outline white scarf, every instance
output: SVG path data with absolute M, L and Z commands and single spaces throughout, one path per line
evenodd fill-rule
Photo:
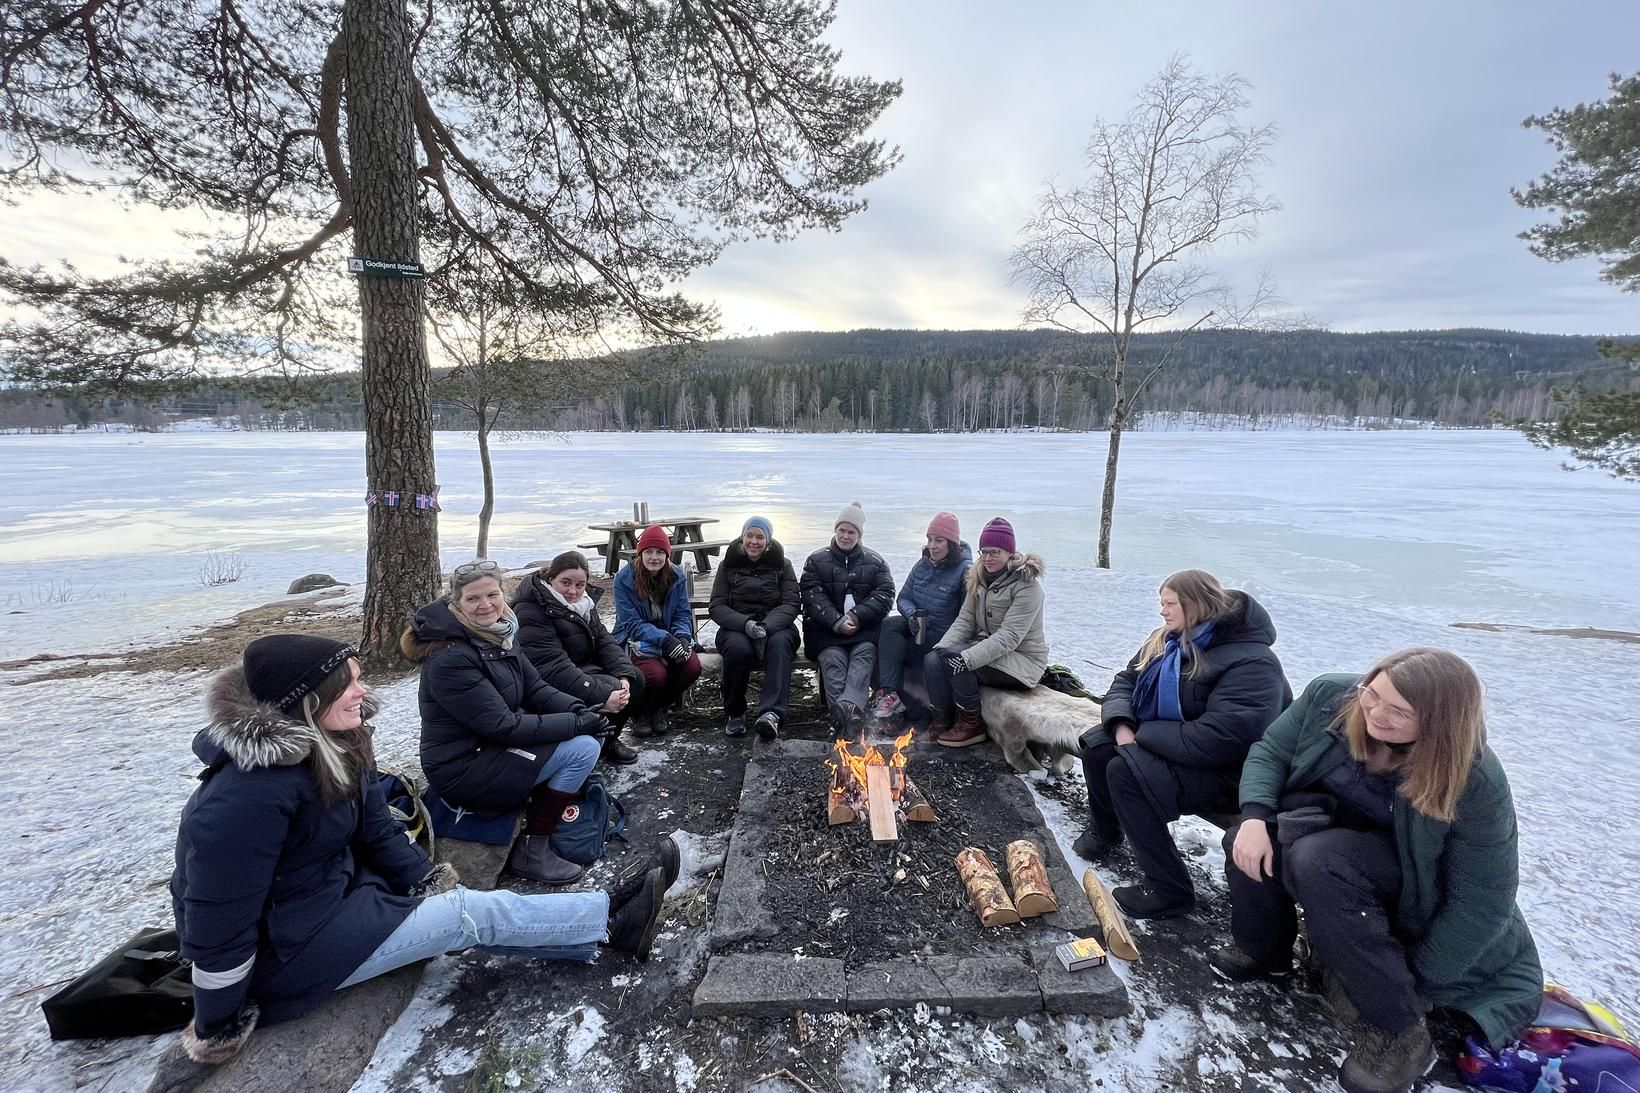
M 549 583 L 544 586 L 558 602 L 577 614 L 584 621 L 589 621 L 591 613 L 595 606 L 591 598 L 584 594 L 575 602 L 568 601 L 557 588 Z

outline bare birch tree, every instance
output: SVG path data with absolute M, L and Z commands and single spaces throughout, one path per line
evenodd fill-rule
M 1012 280 L 1030 293 L 1023 321 L 1091 335 L 1097 366 L 1114 388 L 1101 507 L 1097 565 L 1109 569 L 1111 532 L 1121 438 L 1142 392 L 1172 356 L 1171 347 L 1139 373 L 1129 355 L 1133 334 L 1146 330 L 1177 331 L 1181 338 L 1196 329 L 1242 325 L 1273 302 L 1264 280 L 1251 299 L 1237 305 L 1226 283 L 1204 264 L 1214 244 L 1255 236 L 1260 220 L 1280 206 L 1260 189 L 1257 176 L 1275 132 L 1271 126 L 1246 126 L 1239 118 L 1249 104 L 1247 80 L 1233 74 L 1213 79 L 1194 73 L 1184 58 L 1177 55 L 1140 93 L 1132 110 L 1119 121 L 1097 120 L 1084 152 L 1085 179 L 1070 188 L 1050 182 L 1011 257 Z

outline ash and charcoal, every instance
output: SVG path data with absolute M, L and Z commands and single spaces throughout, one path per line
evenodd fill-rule
M 1004 847 L 1016 838 L 1043 839 L 1039 817 L 1026 817 L 997 797 L 996 780 L 1010 775 L 982 762 L 915 760 L 913 778 L 941 819 L 931 823 L 900 823 L 897 843 L 874 843 L 866 821 L 830 826 L 825 812 L 832 773 L 820 762 L 787 761 L 772 765 L 771 819 L 762 866 L 765 882 L 764 903 L 780 927 L 782 946 L 809 956 L 841 957 L 851 964 L 923 955 L 1025 954 L 1041 931 L 1031 924 L 987 929 L 980 925 L 953 863 L 957 854 L 968 845 L 983 849 L 997 862 L 1005 861 Z

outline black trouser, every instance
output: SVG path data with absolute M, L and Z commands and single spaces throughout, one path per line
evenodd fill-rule
M 949 662 L 975 643 L 960 643 L 953 646 L 933 650 L 924 658 L 924 673 L 930 710 L 948 713 L 956 706 L 966 710 L 977 710 L 980 706 L 980 685 L 1020 691 L 1029 690 L 1031 686 L 998 669 L 987 666 L 952 673 Z
M 898 693 L 903 686 L 906 667 L 921 660 L 925 654 L 924 648 L 913 642 L 908 619 L 899 615 L 892 615 L 883 621 L 879 632 L 877 665 L 878 683 L 882 689 Z
M 801 635 L 795 628 L 788 627 L 766 634 L 761 660 L 756 644 L 742 633 L 718 629 L 715 645 L 724 658 L 722 682 L 726 714 L 732 717 L 744 715 L 747 708 L 746 691 L 751 671 L 761 663 L 764 670 L 757 713 L 774 712 L 784 724 L 788 711 L 792 668 Z
M 1274 879 L 1252 880 L 1233 863 L 1234 828 L 1225 836 L 1227 878 L 1232 900 L 1231 930 L 1237 946 L 1255 961 L 1276 966 L 1290 959 L 1297 930 L 1296 905 L 1303 907 L 1308 941 L 1321 963 L 1337 979 L 1366 1022 L 1387 1033 L 1400 1033 L 1420 1021 L 1431 1006 L 1419 993 L 1406 950 L 1393 933 L 1393 912 L 1401 893 L 1401 865 L 1392 834 L 1333 828 L 1301 837 L 1285 848 L 1271 834 L 1275 850 Z
M 1096 830 L 1109 834 L 1102 824 L 1112 821 L 1129 842 L 1135 861 L 1155 894 L 1175 905 L 1194 901 L 1194 884 L 1172 838 L 1168 825 L 1183 814 L 1232 810 L 1236 807 L 1238 773 L 1227 769 L 1181 767 L 1148 753 L 1145 758 L 1148 775 L 1171 780 L 1169 785 L 1146 788 L 1133 764 L 1121 756 L 1114 745 L 1107 746 L 1111 756 L 1103 765 L 1104 778 L 1096 778 L 1099 748 L 1084 749 L 1084 769 L 1088 779 L 1090 807 Z M 1157 800 L 1172 801 L 1176 808 L 1169 813 L 1157 806 Z

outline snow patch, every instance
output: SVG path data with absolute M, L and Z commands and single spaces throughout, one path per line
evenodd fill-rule
M 587 1053 L 603 1039 L 606 1021 L 600 1011 L 595 1007 L 588 1006 L 574 1011 L 569 1016 L 564 1048 L 567 1065 L 574 1068 Z

